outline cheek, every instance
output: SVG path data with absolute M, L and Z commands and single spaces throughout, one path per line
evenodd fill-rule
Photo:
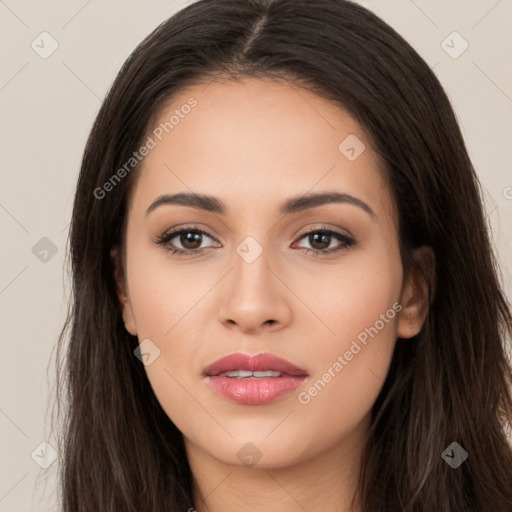
M 339 333 L 334 341 L 326 337 L 315 345 L 315 351 L 311 353 L 315 371 L 303 388 L 298 390 L 297 399 L 297 418 L 301 417 L 300 429 L 311 432 L 322 432 L 323 439 L 322 443 L 327 447 L 352 433 L 364 419 L 368 419 L 372 408 L 382 388 L 389 368 L 396 339 L 396 319 L 400 306 L 396 302 L 394 307 L 382 296 L 367 302 L 367 309 L 360 311 L 357 319 L 344 311 L 335 327 Z M 318 449 L 317 442 L 312 438 L 310 450 Z
M 386 377 L 396 340 L 397 321 L 401 306 L 399 302 L 402 279 L 402 269 L 398 253 L 384 257 L 363 256 L 351 265 L 339 266 L 329 279 L 322 279 L 322 294 L 318 288 L 312 303 L 316 305 L 326 327 L 321 330 L 322 334 L 312 341 L 308 353 L 314 373 L 296 398 L 307 413 L 306 421 L 312 423 L 311 428 L 322 428 L 335 435 L 336 431 L 357 423 L 369 412 L 378 395 Z
M 131 299 L 137 327 L 137 335 L 140 343 L 147 339 L 151 340 L 150 347 L 154 354 L 150 364 L 144 366 L 149 381 L 157 398 L 165 412 L 180 430 L 186 432 L 193 428 L 193 422 L 205 412 L 193 398 L 197 392 L 193 387 L 199 377 L 193 373 L 197 366 L 197 360 L 200 355 L 200 339 L 207 339 L 208 333 L 204 333 L 198 319 L 205 316 L 201 298 L 206 296 L 211 288 L 211 281 L 193 265 L 172 264 L 160 250 L 148 249 L 141 244 L 134 244 L 128 264 L 128 280 Z
M 166 343 L 173 339 L 173 335 L 183 325 L 190 321 L 189 313 L 193 311 L 211 287 L 211 283 L 197 265 L 176 262 L 160 248 L 148 247 L 141 243 L 132 246 L 132 258 L 128 262 L 128 281 L 139 337 L 154 338 Z
M 325 339 L 331 339 L 335 343 L 343 343 L 354 338 L 367 327 L 372 326 L 399 300 L 402 283 L 402 268 L 398 251 L 389 250 L 363 250 L 350 254 L 340 263 L 335 265 L 313 266 L 303 274 L 294 277 L 290 274 L 289 281 L 293 283 L 294 291 L 311 310 L 302 314 L 302 321 L 319 325 L 315 329 Z M 384 329 L 379 321 L 379 330 Z M 396 314 L 392 315 L 396 323 Z

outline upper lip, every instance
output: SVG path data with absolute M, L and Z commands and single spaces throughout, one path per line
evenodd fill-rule
M 267 353 L 252 355 L 241 353 L 234 353 L 217 360 L 204 369 L 205 376 L 215 376 L 224 372 L 237 370 L 258 371 L 276 371 L 286 375 L 297 376 L 306 376 L 309 374 L 304 370 L 299 368 L 288 361 L 272 354 Z

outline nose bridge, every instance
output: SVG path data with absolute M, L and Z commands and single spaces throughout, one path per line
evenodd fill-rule
M 272 268 L 274 259 L 269 248 L 263 246 L 252 237 L 247 237 L 237 246 L 233 255 L 233 269 L 222 295 L 222 302 L 219 312 L 221 322 L 236 323 L 241 329 L 255 330 L 267 323 L 276 324 L 286 323 L 289 319 L 291 312 L 284 286 L 276 277 Z
M 272 281 L 275 278 L 270 270 L 272 257 L 271 256 L 268 241 L 264 246 L 257 241 L 254 237 L 250 236 L 244 239 L 236 248 L 233 258 L 234 271 L 232 278 L 232 293 L 239 295 L 239 300 L 259 300 L 264 298 L 259 295 L 272 295 L 272 291 L 275 285 Z

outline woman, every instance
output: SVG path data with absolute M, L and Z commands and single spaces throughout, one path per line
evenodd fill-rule
M 358 5 L 342 0 L 202 0 L 189 6 L 158 27 L 128 58 L 102 105 L 85 150 L 75 198 L 70 236 L 74 302 L 60 340 L 71 327 L 64 371 L 69 403 L 62 439 L 62 499 L 64 511 L 274 510 L 287 511 L 512 511 L 512 450 L 506 434 L 512 419 L 511 370 L 503 344 L 512 329 L 510 310 L 500 284 L 485 224 L 478 181 L 448 99 L 434 74 L 408 43 L 378 17 Z

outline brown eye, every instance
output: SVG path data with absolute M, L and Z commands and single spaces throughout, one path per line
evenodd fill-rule
M 201 247 L 201 244 L 207 239 L 213 240 L 213 238 L 203 231 L 197 228 L 181 228 L 164 233 L 155 243 L 174 254 L 189 255 L 198 254 L 212 245 Z
M 328 248 L 330 244 L 332 236 L 326 233 L 316 232 L 318 233 L 308 234 L 308 240 L 313 249 L 318 250 L 323 250 Z
M 317 255 L 327 254 L 337 252 L 348 248 L 356 243 L 355 240 L 343 234 L 331 230 L 323 229 L 315 229 L 308 232 L 300 237 L 300 240 L 306 239 L 310 247 L 302 247 L 306 252 L 310 252 Z M 335 239 L 339 242 L 335 246 L 330 246 Z
M 196 231 L 183 231 L 178 235 L 180 243 L 186 249 L 192 250 L 197 249 L 201 246 L 202 240 L 202 234 Z

